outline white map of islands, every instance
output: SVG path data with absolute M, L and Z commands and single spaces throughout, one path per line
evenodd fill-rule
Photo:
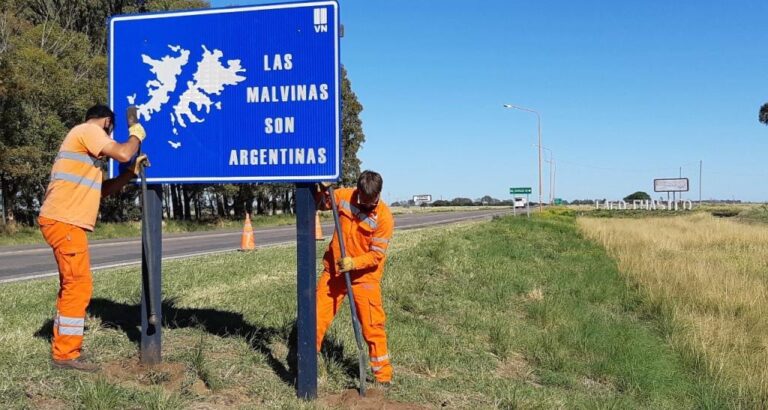
M 217 49 L 210 51 L 206 46 L 201 45 L 203 52 L 192 81 L 187 81 L 185 90 L 179 94 L 170 116 L 174 135 L 178 135 L 177 125 L 185 129 L 189 123 L 200 123 L 205 121 L 202 112 L 209 114 L 212 106 L 219 110 L 223 109 L 220 101 L 214 101 L 214 96 L 220 96 L 226 86 L 233 86 L 247 79 L 239 74 L 246 71 L 241 65 L 239 60 L 228 60 L 226 66 L 220 61 L 223 56 L 223 52 Z M 150 121 L 153 115 L 161 111 L 166 104 L 176 95 L 178 78 L 189 61 L 190 51 L 184 49 L 179 46 L 168 45 L 174 55 L 166 55 L 157 60 L 142 54 L 142 61 L 150 67 L 150 72 L 156 77 L 146 83 L 148 100 L 141 104 L 136 105 L 139 118 L 145 121 Z M 127 97 L 129 104 L 136 104 L 136 94 Z M 171 144 L 175 149 L 178 145 Z

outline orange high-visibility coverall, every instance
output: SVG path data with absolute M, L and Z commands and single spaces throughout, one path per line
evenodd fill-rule
M 354 268 L 350 273 L 354 297 L 363 336 L 369 347 L 370 364 L 377 381 L 388 382 L 392 377 L 392 368 L 389 358 L 385 328 L 386 318 L 383 307 L 380 283 L 386 258 L 386 253 L 394 228 L 394 220 L 388 206 L 382 201 L 369 213 L 362 213 L 357 206 L 357 189 L 343 188 L 334 191 L 339 213 L 340 224 L 346 248 L 346 255 L 353 258 Z M 336 231 L 323 258 L 324 269 L 317 284 L 316 300 L 317 306 L 317 349 L 319 353 L 324 335 L 333 320 L 347 293 L 344 275 L 339 271 L 335 261 L 340 260 L 340 248 Z
M 54 321 L 52 355 L 55 360 L 70 360 L 79 357 L 82 348 L 85 314 L 92 292 L 92 283 L 86 230 L 93 231 L 100 203 L 103 176 L 98 157 L 105 146 L 112 141 L 100 127 L 90 124 L 82 124 L 73 128 L 64 140 L 52 168 L 51 178 L 38 220 L 43 237 L 52 248 L 58 265 L 60 284 L 56 306 L 57 312 Z

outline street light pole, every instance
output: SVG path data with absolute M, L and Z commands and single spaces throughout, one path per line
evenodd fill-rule
M 555 166 L 556 162 L 554 159 L 554 155 L 552 150 L 545 147 L 540 147 L 545 151 L 549 152 L 549 161 L 545 157 L 544 162 L 548 163 L 550 168 L 549 169 L 550 174 L 549 177 L 549 203 L 551 206 L 554 202 L 555 193 L 554 185 L 555 187 Z M 532 146 L 536 146 L 534 143 Z
M 542 148 L 541 125 L 541 119 L 540 115 L 538 111 L 522 107 L 509 104 L 504 104 L 503 106 L 504 108 L 515 109 L 523 111 L 530 112 L 535 114 L 537 118 L 538 142 L 538 194 L 539 198 L 538 203 L 539 211 L 542 211 Z

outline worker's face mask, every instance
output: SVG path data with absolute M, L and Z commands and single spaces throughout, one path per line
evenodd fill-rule
M 372 197 L 362 194 L 358 192 L 357 196 L 357 200 L 359 209 L 363 212 L 368 213 L 375 209 L 378 204 L 379 200 L 379 195 L 373 196 Z

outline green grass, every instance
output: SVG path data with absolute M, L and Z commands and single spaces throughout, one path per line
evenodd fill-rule
M 747 209 L 741 211 L 737 214 L 738 218 L 737 219 L 744 222 L 753 223 L 768 223 L 768 205 L 762 204 L 763 205 L 754 206 Z
M 457 408 L 722 408 L 730 403 L 710 382 L 692 372 L 664 340 L 659 316 L 647 309 L 636 292 L 625 284 L 614 263 L 601 248 L 579 236 L 572 216 L 549 213 L 530 219 L 508 217 L 486 222 L 400 232 L 394 237 L 383 285 L 396 384 L 385 393 L 387 400 Z M 290 342 L 295 316 L 295 248 L 281 247 L 250 253 L 234 253 L 165 263 L 164 270 L 165 319 L 164 352 L 165 369 L 116 371 L 137 364 L 136 328 L 139 274 L 135 267 L 96 273 L 94 297 L 87 322 L 85 349 L 107 370 L 96 376 L 50 370 L 48 363 L 50 345 L 45 336 L 53 313 L 57 281 L 49 280 L 8 284 L 0 288 L 0 407 L 167 408 L 210 406 L 257 408 L 313 408 L 322 404 L 297 401 L 291 381 Z M 319 359 L 319 393 L 322 399 L 355 386 L 356 350 L 346 307 L 342 307 Z

